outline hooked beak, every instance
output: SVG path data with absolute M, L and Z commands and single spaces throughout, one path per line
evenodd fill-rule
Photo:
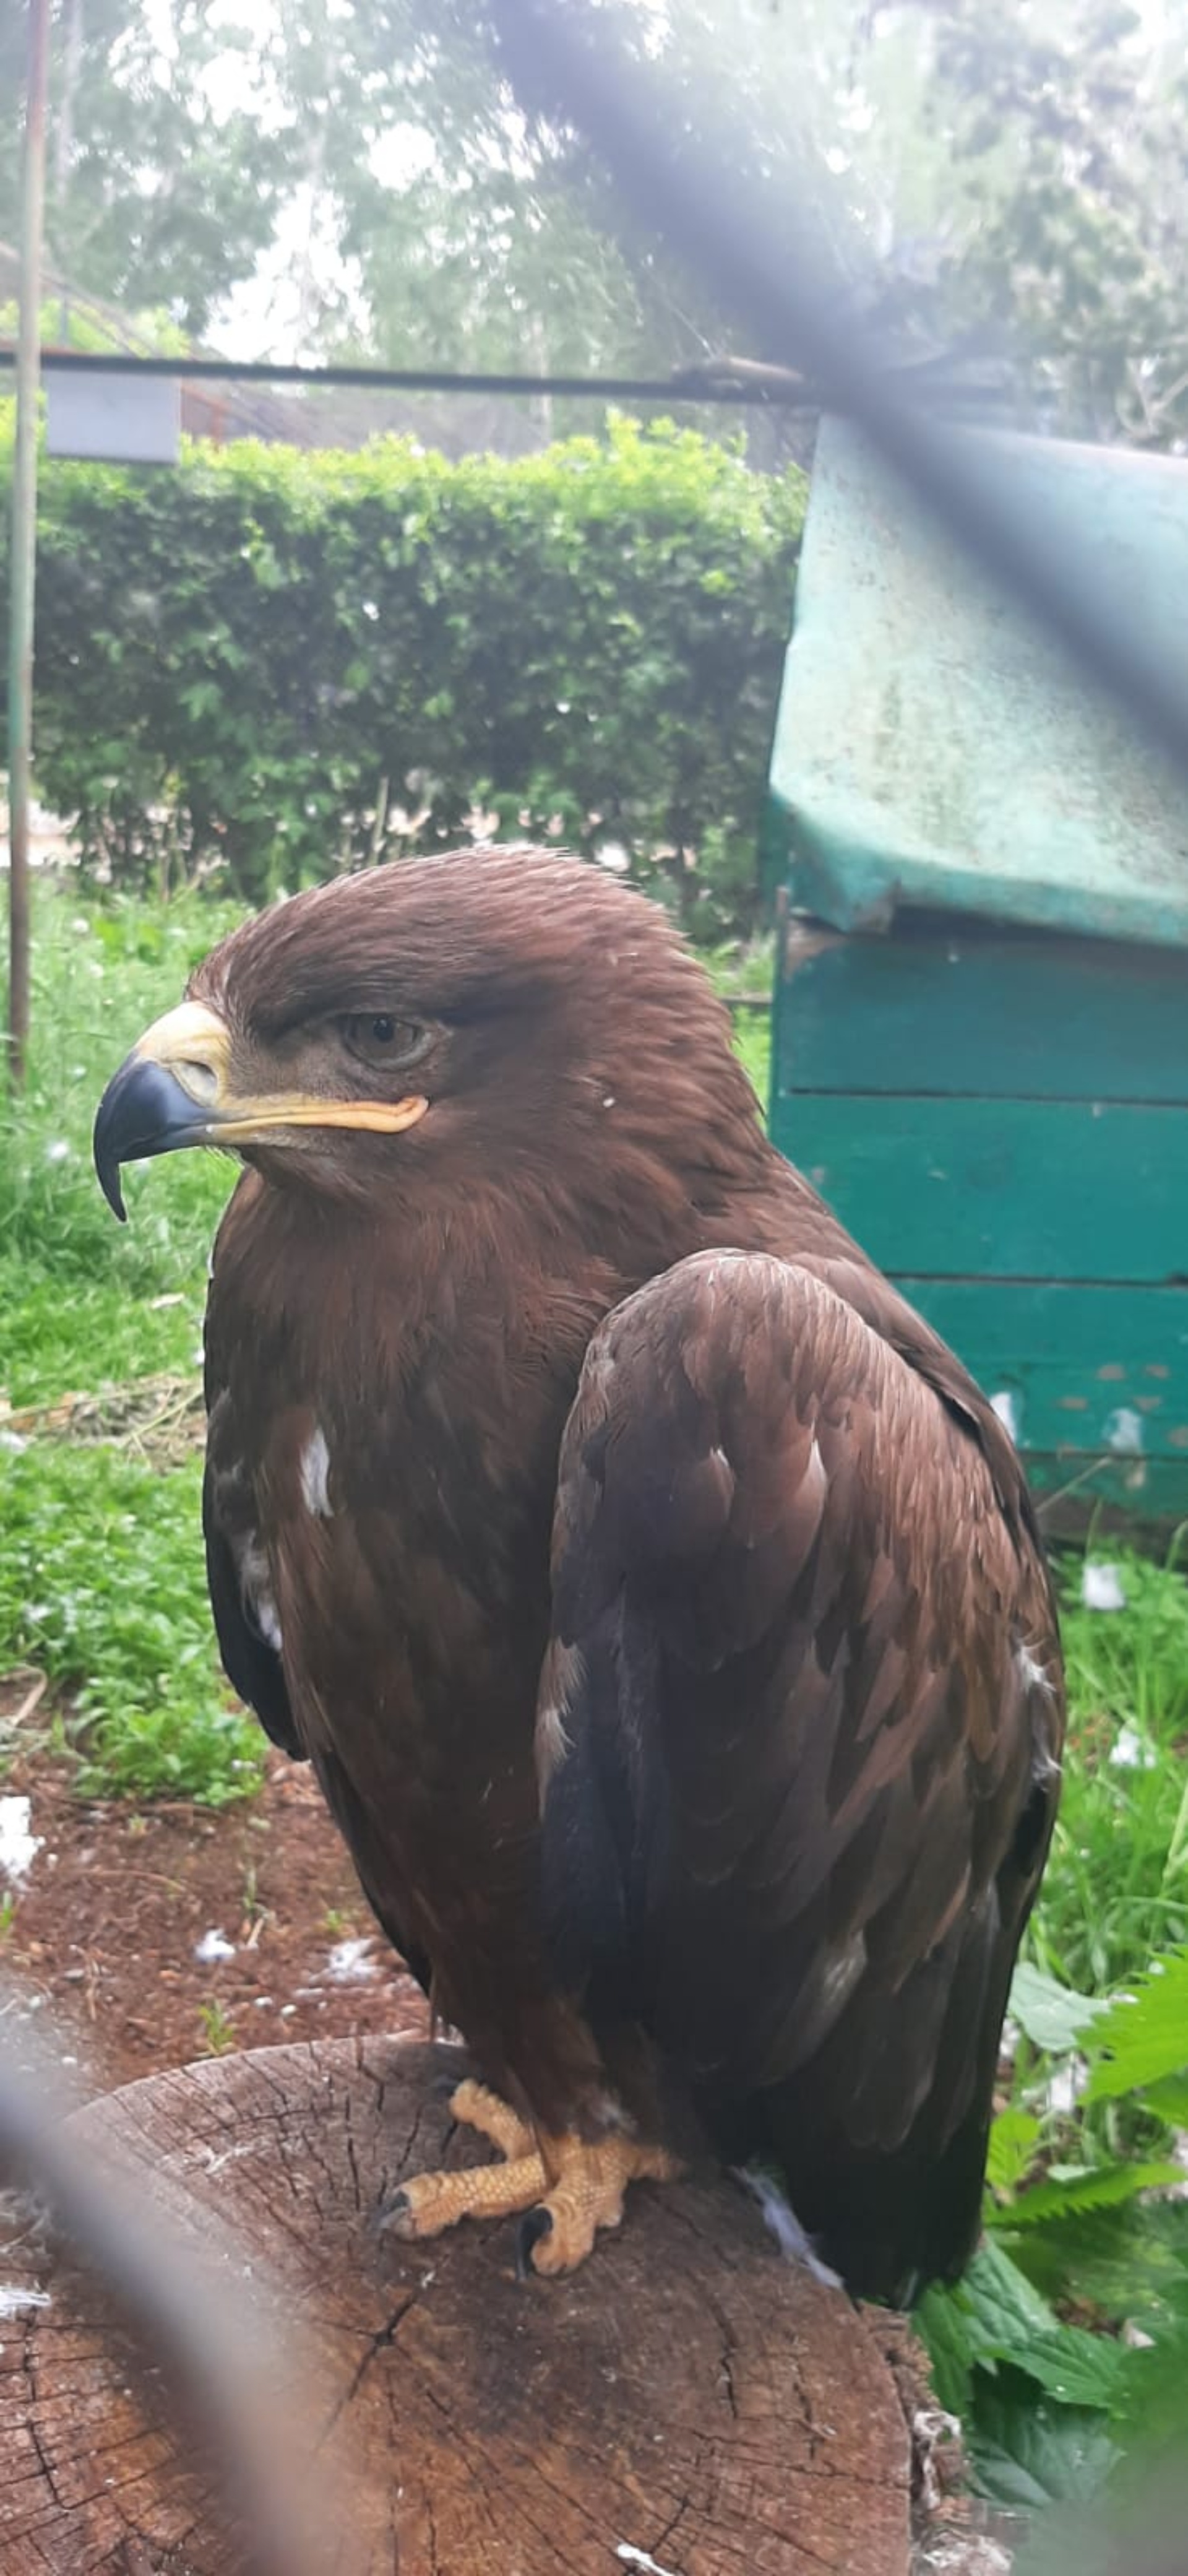
M 234 1096 L 230 1080 L 231 1035 L 224 1020 L 206 1004 L 187 1001 L 152 1024 L 113 1077 L 100 1102 L 93 1133 L 93 1154 L 100 1187 L 120 1223 L 127 1218 L 119 1178 L 121 1164 L 189 1146 L 227 1146 L 256 1140 L 268 1130 L 330 1125 L 392 1134 L 416 1123 L 429 1105 L 422 1096 L 391 1102 L 347 1101 L 307 1094 L 273 1093 L 247 1098 Z

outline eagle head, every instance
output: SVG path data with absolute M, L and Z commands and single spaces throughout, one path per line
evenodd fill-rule
M 339 1198 L 445 1190 L 454 1201 L 498 1172 L 509 1186 L 632 1160 L 730 1171 L 759 1144 L 757 1104 L 731 1052 L 726 1013 L 659 907 L 571 857 L 506 848 L 392 863 L 298 895 L 249 921 L 220 944 L 192 976 L 184 1002 L 148 1028 L 107 1087 L 95 1120 L 94 1151 L 99 1181 L 117 1217 L 124 1218 L 120 1165 L 190 1145 L 234 1148 L 275 1184 Z

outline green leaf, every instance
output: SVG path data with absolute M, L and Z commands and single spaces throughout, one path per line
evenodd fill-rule
M 1170 2126 L 1188 2127 L 1188 2075 L 1166 2078 L 1144 2089 L 1144 2097 L 1148 2107 Z M 1176 2177 L 1181 2183 L 1184 2179 L 1183 2170 L 1177 2169 Z
M 1097 2021 L 1092 2034 L 1093 2063 L 1085 2100 L 1117 2099 L 1188 2071 L 1188 1949 L 1156 1962 L 1133 1996 L 1115 1999 Z
M 987 2164 L 987 2180 L 993 2189 L 1004 2194 L 1014 2194 L 1021 2179 L 1032 2161 L 1041 2133 L 1041 2123 L 1036 2116 L 1020 2108 L 1011 2107 L 994 2119 L 991 2130 Z
M 913 2313 L 913 2323 L 928 2352 L 934 2389 L 940 2407 L 964 2421 L 971 2401 L 971 2374 L 975 2355 L 969 2320 L 954 2290 L 933 2284 L 924 2292 Z
M 1139 2205 L 1132 2200 L 1116 2206 L 1088 2209 L 1049 2219 L 1042 2227 L 1019 2229 L 1009 2241 L 1012 2258 L 1047 2299 L 1074 2297 L 1118 2319 L 1131 2318 L 1155 2332 L 1179 2315 L 1188 2315 L 1188 2202 L 1162 2202 Z
M 1015 1969 L 1007 2012 L 1034 2045 L 1052 2054 L 1062 2054 L 1072 2050 L 1104 2008 L 1101 2000 L 1074 1992 L 1029 1962 L 1021 1961 Z
M 1094 2167 L 1065 2178 L 1051 2178 L 1017 2195 L 1003 2221 L 1012 2228 L 1033 2227 L 1089 2209 L 1120 2205 L 1143 2192 L 1183 2182 L 1182 2169 L 1174 2164 L 1136 2161 Z
M 1023 2371 L 1061 2405 L 1090 2406 L 1112 2414 L 1123 2411 L 1127 2380 L 1135 2355 L 1112 2337 L 1058 2324 L 1050 2333 L 1035 2336 L 1017 2357 L 1013 2357 L 1012 2366 Z
M 1135 2437 L 1148 2449 L 1175 2444 L 1182 2457 L 1188 2437 L 1188 2315 L 1183 2315 L 1155 2329 L 1150 2345 L 1128 2352 L 1128 2369 L 1123 2391 L 1127 2404 L 1127 2420 Z
M 976 2418 L 965 2432 L 978 2486 L 988 2498 L 1030 2512 L 1039 2512 L 1055 2502 L 1087 2502 L 1100 2494 L 1120 2461 L 1120 2448 L 1101 2413 L 1060 2404 L 1036 2394 L 1035 2383 L 1008 2371 L 995 2381 L 979 2380 Z
M 1060 2323 L 1051 2308 L 1001 2246 L 990 2243 L 977 2252 L 963 2280 L 950 2295 L 963 2325 L 966 2363 L 983 2370 L 1005 2364 L 1027 2375 L 1059 2403 L 1077 2406 L 1092 2404 L 1109 2411 L 1120 2407 L 1128 2354 L 1118 2343 Z M 949 2350 L 956 2351 L 956 2329 L 951 2328 Z
M 972 2344 L 976 2354 L 1010 2359 L 1024 2356 L 1035 2339 L 1051 2332 L 1057 2324 L 1052 2310 L 1000 2244 L 990 2240 L 977 2251 L 956 2293 L 970 2321 Z

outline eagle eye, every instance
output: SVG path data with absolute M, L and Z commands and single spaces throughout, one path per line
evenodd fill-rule
M 345 1016 L 340 1023 L 340 1032 L 347 1051 L 364 1065 L 381 1067 L 413 1060 L 423 1052 L 429 1041 L 429 1032 L 416 1023 L 401 1019 L 388 1012 L 359 1012 Z

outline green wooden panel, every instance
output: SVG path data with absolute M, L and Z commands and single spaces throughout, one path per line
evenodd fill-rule
M 1057 1455 L 1104 1453 L 1125 1467 L 1136 1459 L 1164 1457 L 1179 1467 L 1188 1505 L 1188 1290 L 1062 1284 L 924 1280 L 902 1276 L 896 1284 L 960 1355 L 989 1396 L 996 1398 L 1022 1450 Z
M 895 1275 L 1172 1283 L 1188 1277 L 1188 1112 L 1178 1108 L 1068 1102 L 799 1094 L 777 1096 L 772 1117 L 773 1141 L 801 1168 L 878 1265 Z
M 946 932 L 846 939 L 823 949 L 800 949 L 793 933 L 777 995 L 776 1058 L 780 1090 L 933 1093 L 1036 1099 L 1188 1102 L 1188 953 L 1094 941 L 967 935 L 956 922 Z
M 1100 1505 L 1110 1506 L 1105 1526 L 1111 1526 L 1121 1514 L 1128 1523 L 1151 1528 L 1188 1520 L 1188 1468 L 1161 1458 L 1124 1464 L 1110 1460 L 1084 1462 L 1083 1467 L 1063 1456 L 1030 1453 L 1026 1458 L 1027 1481 L 1040 1500 L 1042 1523 L 1050 1540 L 1061 1534 L 1082 1533 L 1091 1522 L 1097 1525 Z
M 953 541 L 850 424 L 827 418 L 820 425 L 797 581 L 796 612 L 772 754 L 764 843 L 799 907 L 842 930 L 863 929 L 909 909 L 943 910 L 1127 939 L 1188 946 L 1188 813 L 1180 777 L 1118 705 L 1090 688 L 1079 669 Z M 1188 463 L 1120 450 L 971 432 L 981 475 L 1030 516 L 1039 548 L 1053 540 L 1086 566 L 1122 621 L 1136 614 L 1171 668 L 1183 669 L 1188 642 Z

